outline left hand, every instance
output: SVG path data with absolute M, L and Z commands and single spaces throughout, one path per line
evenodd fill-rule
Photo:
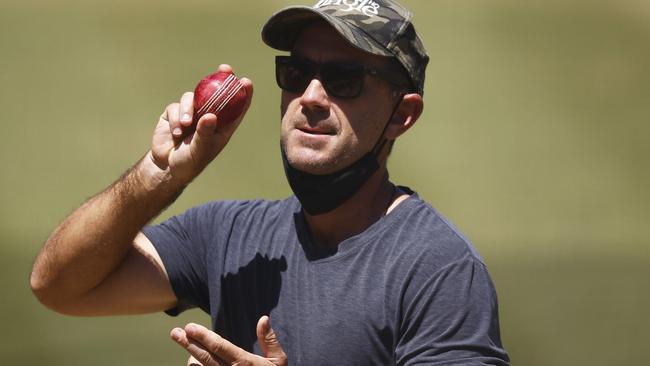
M 264 357 L 250 353 L 238 347 L 201 325 L 190 323 L 183 328 L 174 328 L 171 332 L 171 338 L 190 353 L 198 362 L 204 366 L 243 365 L 287 366 L 287 358 L 278 341 L 275 333 L 271 327 L 268 316 L 262 316 L 258 322 L 256 331 L 260 347 L 264 353 Z

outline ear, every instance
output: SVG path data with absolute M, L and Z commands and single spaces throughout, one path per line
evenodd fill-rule
M 423 110 L 423 99 L 421 95 L 416 93 L 412 93 L 404 95 L 391 120 L 386 129 L 384 137 L 389 140 L 395 140 L 401 135 L 414 125 L 421 115 Z

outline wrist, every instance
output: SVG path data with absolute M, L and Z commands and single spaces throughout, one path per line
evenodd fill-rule
M 162 167 L 155 162 L 152 152 L 149 150 L 143 158 L 135 165 L 130 174 L 135 181 L 136 185 L 142 190 L 142 194 L 148 195 L 157 193 L 176 197 L 189 184 L 189 180 L 183 179 L 173 175 L 169 166 Z

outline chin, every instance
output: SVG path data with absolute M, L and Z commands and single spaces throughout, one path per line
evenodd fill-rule
M 324 156 L 323 152 L 314 150 L 307 148 L 300 148 L 287 152 L 287 157 L 290 164 L 295 168 L 304 172 L 318 175 L 331 173 L 336 170 L 331 161 Z
M 336 163 L 326 151 L 318 150 L 308 147 L 303 146 L 293 147 L 289 146 L 284 148 L 288 161 L 294 168 L 307 173 L 319 175 L 329 174 L 337 170 Z
M 281 144 L 287 156 L 288 162 L 296 169 L 310 174 L 323 175 L 332 173 L 344 168 L 355 160 L 352 153 L 353 149 L 340 149 L 340 141 L 334 138 L 314 139 L 305 139 L 300 133 L 288 134 L 288 135 L 281 139 Z

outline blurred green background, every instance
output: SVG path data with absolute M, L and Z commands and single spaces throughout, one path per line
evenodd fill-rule
M 393 180 L 412 187 L 465 231 L 488 263 L 499 293 L 503 341 L 516 365 L 605 365 L 645 363 L 650 317 L 650 2 L 646 1 L 502 1 L 402 0 L 415 14 L 415 22 L 431 57 L 425 94 L 426 110 L 420 122 L 397 145 L 390 163 Z M 210 322 L 208 316 L 194 310 L 176 319 L 161 315 L 82 319 L 56 315 L 39 305 L 29 291 L 28 276 L 32 260 L 49 233 L 70 211 L 114 180 L 147 150 L 153 126 L 163 109 L 221 63 L 231 63 L 238 75 L 253 79 L 256 91 L 253 106 L 228 148 L 159 220 L 210 199 L 267 197 L 280 198 L 289 194 L 278 153 L 279 93 L 273 81 L 273 51 L 262 44 L 258 33 L 266 17 L 290 1 L 75 1 L 3 0 L 0 4 L 0 105 L 3 141 L 0 145 L 0 261 L 1 315 L 0 365 L 184 365 L 185 353 L 168 340 L 169 328 L 187 321 Z

